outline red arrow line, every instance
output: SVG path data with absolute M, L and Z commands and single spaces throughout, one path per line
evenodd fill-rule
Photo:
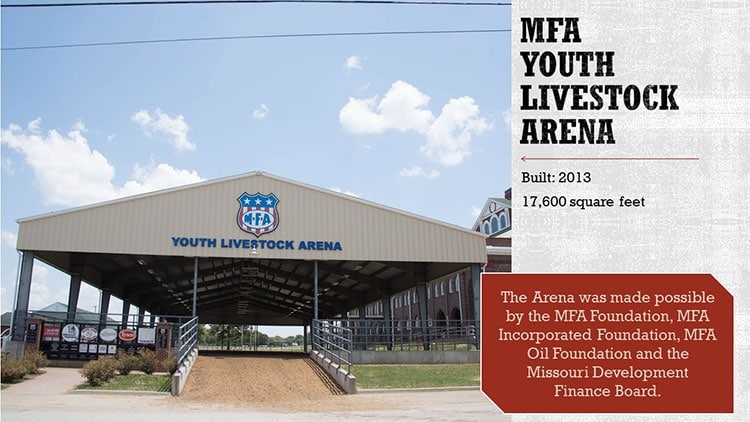
M 694 157 L 532 157 L 522 156 L 521 160 L 525 162 L 528 161 L 696 161 L 700 158 Z

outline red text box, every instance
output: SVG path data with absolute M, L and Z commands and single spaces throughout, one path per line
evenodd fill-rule
M 733 297 L 709 274 L 482 274 L 481 291 L 481 372 L 482 391 L 506 413 L 680 413 L 733 412 Z

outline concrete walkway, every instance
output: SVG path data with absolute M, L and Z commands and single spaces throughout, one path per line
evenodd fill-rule
M 37 375 L 20 383 L 11 385 L 6 389 L 2 391 L 3 398 L 12 396 L 33 395 L 37 396 L 42 395 L 58 395 L 67 393 L 86 381 L 82 376 L 79 368 L 55 368 L 50 367 L 42 369 L 44 373 Z
M 307 421 L 324 420 L 328 422 L 408 420 L 432 421 L 509 421 L 510 417 L 504 415 L 477 390 L 377 392 L 358 395 L 340 396 L 340 405 L 333 408 L 298 411 L 281 408 L 257 408 L 245 403 L 239 403 L 235 406 L 224 404 L 195 402 L 168 395 L 97 393 L 68 394 L 79 384 L 86 382 L 77 368 L 46 368 L 45 373 L 0 391 L 0 418 L 5 422 L 70 421 L 83 422 L 92 421 L 125 422 L 157 420 L 161 422 L 203 422 L 220 418 L 224 422 L 256 420 L 271 421 Z

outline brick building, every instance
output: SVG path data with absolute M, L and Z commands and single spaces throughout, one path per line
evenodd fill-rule
M 479 319 L 474 304 L 470 270 L 467 269 L 427 283 L 428 315 L 428 323 L 440 326 L 449 325 L 462 325 L 454 322 Z M 482 271 L 486 272 L 511 272 L 511 224 L 512 218 L 511 189 L 507 189 L 503 198 L 488 198 L 471 230 L 486 234 L 487 262 Z M 416 289 L 412 288 L 392 295 L 390 304 L 396 332 L 413 327 L 418 326 L 419 314 Z M 364 306 L 366 318 L 383 318 L 384 309 L 381 300 Z M 349 313 L 349 317 L 358 317 L 358 309 Z

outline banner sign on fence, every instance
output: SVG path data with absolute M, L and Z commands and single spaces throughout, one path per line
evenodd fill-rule
M 129 354 L 137 354 L 139 349 L 149 349 L 154 350 L 155 337 L 155 328 L 149 327 L 138 327 L 128 328 L 115 325 L 102 327 L 94 325 L 72 323 L 46 322 L 41 330 L 42 338 L 40 349 L 49 359 L 60 360 L 76 360 L 83 361 L 96 359 L 99 355 L 114 355 L 119 349 Z M 167 335 L 163 343 L 168 344 L 170 339 Z

